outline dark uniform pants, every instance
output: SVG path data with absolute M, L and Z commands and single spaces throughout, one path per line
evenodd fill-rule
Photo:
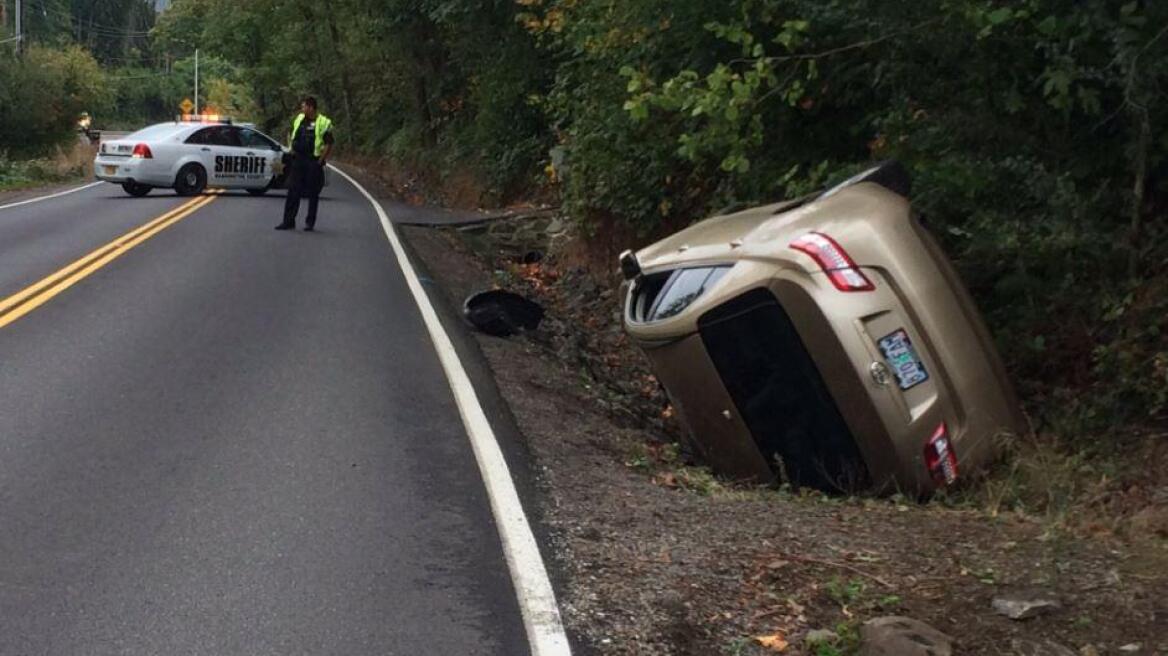
M 316 221 L 319 197 L 323 183 L 323 168 L 317 159 L 299 155 L 295 155 L 292 159 L 287 186 L 287 195 L 283 221 L 284 225 L 294 226 L 302 198 L 308 198 L 308 211 L 305 222 L 308 227 L 313 227 Z

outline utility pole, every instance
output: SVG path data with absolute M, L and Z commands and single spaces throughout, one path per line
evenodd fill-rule
M 199 50 L 196 48 L 195 55 L 195 68 L 194 91 L 194 96 L 195 114 L 197 115 L 201 114 L 199 102 Z

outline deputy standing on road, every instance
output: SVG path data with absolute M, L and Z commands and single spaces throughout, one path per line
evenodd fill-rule
M 324 169 L 333 146 L 332 120 L 317 111 L 316 99 L 310 96 L 303 100 L 301 113 L 293 120 L 290 141 L 293 153 L 288 174 L 288 189 L 283 222 L 275 227 L 278 231 L 294 229 L 301 199 L 307 196 L 308 202 L 305 231 L 314 231 L 320 192 L 323 185 Z

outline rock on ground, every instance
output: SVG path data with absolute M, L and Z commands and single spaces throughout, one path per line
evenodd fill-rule
M 1040 593 L 1033 594 L 1019 594 L 1005 595 L 994 598 L 992 602 L 992 608 L 998 613 L 1013 620 L 1027 620 L 1060 609 L 1061 605 L 1058 600 L 1051 595 Z
M 1050 640 L 1039 641 L 1022 640 L 1017 640 L 1013 642 L 1013 653 L 1019 656 L 1081 656 L 1073 650 Z
M 950 656 L 953 652 L 953 638 L 920 621 L 911 618 L 898 616 L 888 616 L 873 619 L 865 623 L 861 628 L 861 639 L 860 656 Z

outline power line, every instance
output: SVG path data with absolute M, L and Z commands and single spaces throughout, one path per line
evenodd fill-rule
M 120 37 L 131 36 L 143 37 L 149 35 L 149 30 L 129 30 L 122 28 L 88 22 L 84 19 L 77 16 L 71 11 L 61 9 L 55 6 L 48 5 L 45 0 L 37 0 L 42 14 L 47 15 L 51 13 L 60 18 L 66 18 L 86 31 L 106 36 Z
M 107 57 L 103 56 L 99 57 L 103 62 L 112 63 L 147 64 L 147 63 L 156 64 L 165 63 L 167 57 L 161 56 L 137 57 Z
M 107 80 L 126 80 L 145 79 L 163 77 L 168 77 L 173 74 L 164 72 L 162 73 L 122 76 L 112 76 L 108 75 L 103 78 Z

